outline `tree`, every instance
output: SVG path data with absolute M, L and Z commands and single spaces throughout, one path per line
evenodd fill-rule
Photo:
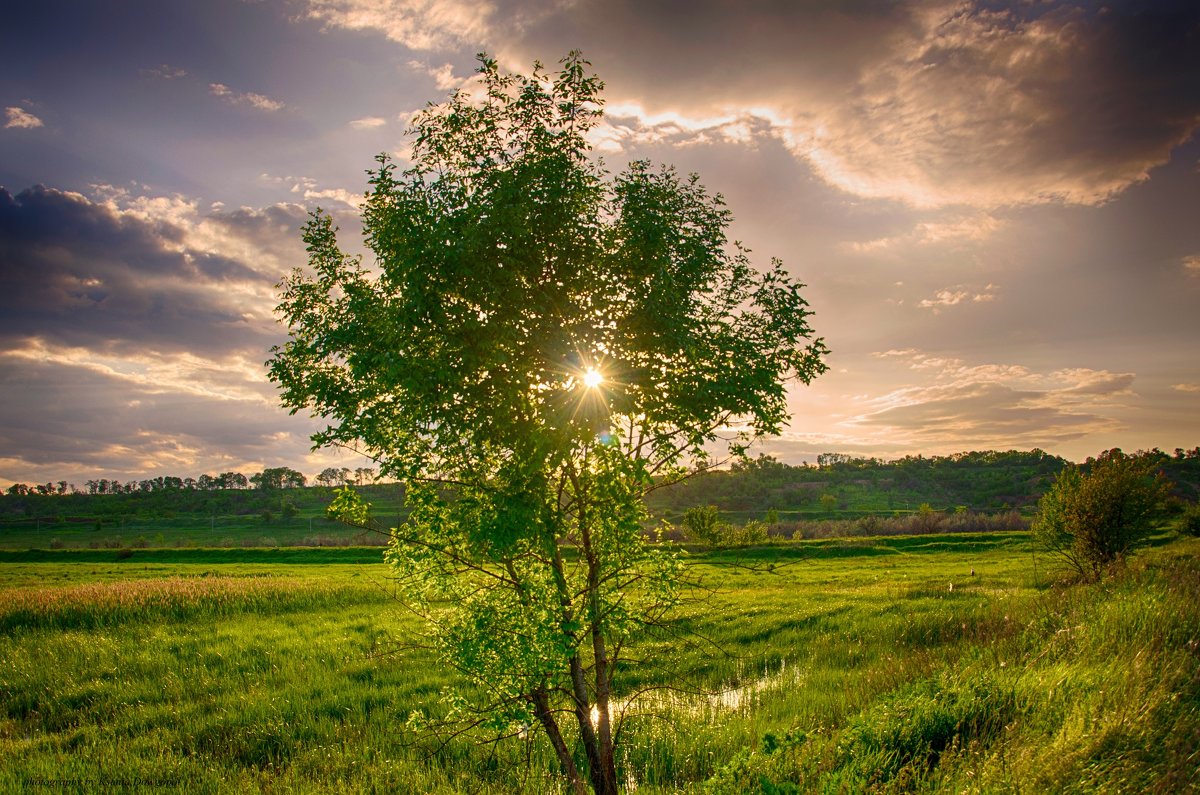
M 1097 579 L 1105 568 L 1144 541 L 1162 515 L 1168 493 L 1167 480 L 1155 470 L 1153 457 L 1125 455 L 1120 449 L 1113 449 L 1088 462 L 1088 467 L 1070 466 L 1063 469 L 1039 502 L 1039 512 L 1032 526 L 1033 537 L 1042 547 L 1062 557 L 1082 578 Z
M 327 428 L 313 436 L 314 446 L 347 446 L 376 460 L 381 474 L 405 481 L 410 518 L 393 532 L 387 555 L 410 605 L 429 619 L 441 658 L 474 683 L 478 701 L 453 700 L 447 716 L 492 737 L 511 735 L 522 725 L 541 728 L 573 792 L 615 793 L 617 785 L 613 711 L 614 671 L 638 633 L 660 621 L 677 601 L 678 559 L 646 538 L 644 495 L 659 484 L 712 464 L 717 450 L 742 451 L 755 437 L 778 432 L 786 419 L 787 382 L 807 382 L 825 370 L 823 341 L 813 337 L 800 287 L 777 260 L 762 274 L 751 268 L 745 248 L 725 238 L 731 214 L 695 177 L 636 161 L 615 177 L 590 158 L 587 134 L 602 116 L 601 83 L 576 52 L 552 76 L 536 64 L 530 77 L 502 74 L 494 61 L 482 56 L 477 94 L 461 92 L 415 117 L 411 168 L 399 174 L 387 156 L 378 157 L 363 210 L 365 244 L 375 257 L 373 270 L 341 252 L 331 217 L 316 211 L 304 229 L 311 271 L 297 270 L 281 284 L 278 312 L 291 333 L 267 364 L 287 407 L 324 418 Z M 330 507 L 347 522 L 371 526 L 368 507 L 346 488 Z M 574 741 L 584 749 L 583 767 L 570 751 Z
M 327 467 L 318 474 L 315 479 L 317 484 L 329 487 L 344 485 L 345 481 L 343 474 L 343 470 L 335 467 Z
M 239 472 L 225 472 L 220 474 L 215 478 L 219 489 L 245 489 L 249 487 L 250 483 L 249 479 L 243 474 Z
M 277 467 L 273 468 L 267 468 L 249 478 L 249 483 L 262 490 L 270 490 L 288 488 L 302 488 L 306 482 L 306 478 L 302 473 L 287 467 Z

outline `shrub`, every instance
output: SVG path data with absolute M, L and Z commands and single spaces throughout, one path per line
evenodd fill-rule
M 762 521 L 751 520 L 741 527 L 728 524 L 723 525 L 722 542 L 732 544 L 751 544 L 765 542 L 768 538 L 768 525 Z
M 717 544 L 721 542 L 725 533 L 725 523 L 720 520 L 718 509 L 713 505 L 690 507 L 685 513 L 682 519 L 682 525 L 686 536 L 691 542 L 707 544 Z
M 1039 513 L 1032 526 L 1033 537 L 1043 547 L 1061 557 L 1085 579 L 1097 579 L 1103 570 L 1145 540 L 1163 513 L 1169 485 L 1160 473 L 1154 474 L 1154 461 L 1145 456 L 1127 456 L 1117 448 L 1104 453 L 1085 470 L 1077 465 L 1063 469 L 1039 503 Z
M 1183 513 L 1180 526 L 1182 531 L 1187 534 L 1196 537 L 1200 537 L 1200 503 L 1195 503 L 1188 506 Z

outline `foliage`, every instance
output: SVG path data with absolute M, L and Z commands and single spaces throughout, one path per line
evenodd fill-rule
M 1157 473 L 1154 460 L 1145 456 L 1128 456 L 1117 448 L 1103 453 L 1085 468 L 1076 466 L 1065 468 L 1039 503 L 1039 513 L 1031 528 L 1034 536 L 1043 547 L 1063 558 L 1081 577 L 1097 579 L 1104 569 L 1145 540 L 1163 513 L 1168 487 L 1164 478 Z
M 265 469 L 250 478 L 250 483 L 255 487 L 264 491 L 288 488 L 303 488 L 306 484 L 306 477 L 298 471 L 287 467 L 275 467 Z
M 462 91 L 414 119 L 413 166 L 400 174 L 385 155 L 372 173 L 363 213 L 366 244 L 376 259 L 374 272 L 340 251 L 331 218 L 317 212 L 305 228 L 311 274 L 298 270 L 282 284 L 279 311 L 291 334 L 268 365 L 286 406 L 327 418 L 314 444 L 351 446 L 378 461 L 380 473 L 407 481 L 410 516 L 395 532 L 388 556 L 409 605 L 429 621 L 440 661 L 458 669 L 476 688 L 453 697 L 446 731 L 476 730 L 481 738 L 497 738 L 531 725 L 544 731 L 573 790 L 616 791 L 613 686 L 628 644 L 657 623 L 677 600 L 678 559 L 647 542 L 645 493 L 710 461 L 709 451 L 724 444 L 737 453 L 758 436 L 777 432 L 786 418 L 787 381 L 809 381 L 823 371 L 824 344 L 813 338 L 800 289 L 777 260 L 764 274 L 752 270 L 744 247 L 725 238 L 730 212 L 693 177 L 637 161 L 614 177 L 588 157 L 588 132 L 602 116 L 601 84 L 577 52 L 552 76 L 536 64 L 531 77 L 501 74 L 495 62 L 483 56 L 477 94 Z M 367 510 L 346 491 L 335 507 L 352 523 L 371 524 Z M 585 751 L 582 773 L 570 748 L 577 739 Z
M 724 536 L 726 523 L 722 522 L 717 507 L 712 505 L 690 507 L 684 514 L 681 523 L 685 534 L 688 540 L 698 543 L 711 545 L 720 543 Z
M 1191 536 L 1200 537 L 1200 504 L 1190 504 L 1184 510 L 1181 519 L 1181 528 L 1183 532 Z
M 934 457 L 911 456 L 892 461 L 855 458 L 842 454 L 822 454 L 825 466 L 787 465 L 765 454 L 722 471 L 714 471 L 654 493 L 649 503 L 656 514 L 669 510 L 679 512 L 698 504 L 713 504 L 726 514 L 742 512 L 761 517 L 771 507 L 792 518 L 840 513 L 845 519 L 864 515 L 917 511 L 922 502 L 941 509 L 960 506 L 979 512 L 999 512 L 1026 507 L 1031 509 L 1067 461 L 1038 450 L 1026 452 L 981 451 Z M 1200 457 L 1169 460 L 1168 465 L 1178 467 L 1186 480 L 1200 482 Z M 1194 463 L 1194 472 L 1184 470 Z
M 716 546 L 734 544 L 749 544 L 765 542 L 768 538 L 769 521 L 751 520 L 740 526 L 722 520 L 716 506 L 708 505 L 694 507 L 687 510 L 681 520 L 683 531 L 687 539 L 695 543 Z

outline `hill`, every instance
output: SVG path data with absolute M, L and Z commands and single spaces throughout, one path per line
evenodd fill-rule
M 775 523 L 773 532 L 818 536 L 889 532 L 875 520 L 995 514 L 1030 517 L 1042 495 L 1068 461 L 1036 449 L 1031 451 L 985 451 L 933 457 L 911 456 L 892 461 L 837 454 L 819 455 L 816 465 L 789 465 L 765 455 L 655 489 L 647 501 L 653 517 L 676 523 L 689 508 L 713 505 L 725 521 L 737 524 L 769 518 Z M 65 487 L 12 488 L 0 498 L 0 546 L 8 548 L 162 546 L 310 546 L 383 543 L 383 538 L 367 535 L 324 518 L 334 487 L 284 485 L 256 475 L 238 482 L 258 482 L 260 487 L 219 487 L 224 480 L 203 475 L 200 479 L 159 478 L 116 493 L 82 493 Z M 1200 494 L 1200 448 L 1168 454 L 1158 450 L 1146 452 L 1173 485 L 1173 494 L 1182 501 L 1195 502 Z M 391 482 L 357 486 L 379 517 L 398 521 L 405 515 L 403 486 Z M 923 529 L 909 524 L 897 525 L 897 532 L 947 531 L 945 522 Z M 994 529 L 972 524 L 961 529 Z M 814 531 L 808 525 L 826 523 Z

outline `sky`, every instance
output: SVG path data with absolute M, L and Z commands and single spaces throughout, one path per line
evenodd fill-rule
M 673 164 L 724 196 L 735 218 L 731 231 L 762 268 L 778 256 L 807 287 L 814 328 L 831 349 L 828 374 L 791 392 L 789 429 L 756 448 L 790 463 L 813 462 L 822 451 L 889 458 L 1036 447 L 1077 461 L 1107 449 L 1190 448 L 1200 444 L 1200 8 L 1195 2 L 1097 2 L 914 0 L 251 0 L 78 2 L 9 3 L 0 34 L 0 359 L 0 483 L 179 476 L 290 466 L 312 475 L 327 466 L 363 466 L 346 452 L 309 450 L 316 420 L 284 411 L 264 369 L 270 347 L 287 337 L 273 314 L 280 277 L 306 261 L 299 228 L 317 205 L 334 214 L 347 249 L 360 247 L 357 208 L 375 154 L 390 153 L 402 167 L 410 150 L 405 131 L 414 112 L 470 84 L 479 51 L 522 74 L 580 48 L 605 83 L 606 118 L 593 134 L 594 151 L 614 173 L 633 158 Z

